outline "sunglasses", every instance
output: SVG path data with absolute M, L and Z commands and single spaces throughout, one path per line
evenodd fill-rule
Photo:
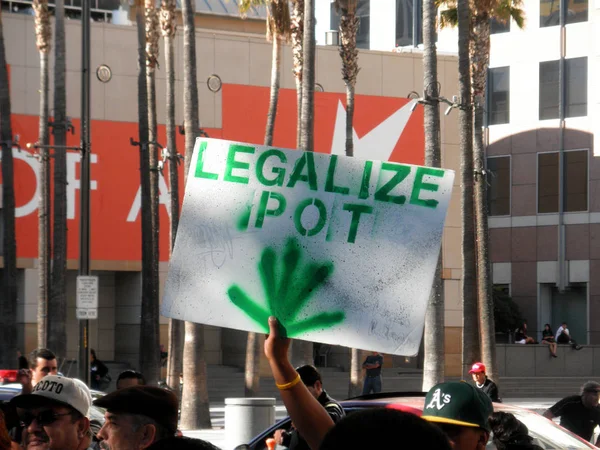
M 41 426 L 46 426 L 51 424 L 55 422 L 59 417 L 64 416 L 71 415 L 71 412 L 60 414 L 55 413 L 51 410 L 45 410 L 36 415 L 30 414 L 24 414 L 21 418 L 21 426 L 27 427 L 35 420 Z

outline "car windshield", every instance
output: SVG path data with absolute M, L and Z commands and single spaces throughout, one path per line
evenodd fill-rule
M 553 422 L 535 413 L 525 410 L 515 410 L 510 411 L 522 422 L 528 427 L 530 436 L 536 439 L 536 444 L 545 449 L 589 449 L 594 447 L 583 442 L 576 437 Z

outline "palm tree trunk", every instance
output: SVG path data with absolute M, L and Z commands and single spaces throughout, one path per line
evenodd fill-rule
M 149 230 L 150 249 L 147 262 L 148 267 L 145 275 L 149 277 L 147 283 L 148 293 L 142 297 L 142 313 L 140 335 L 140 367 L 148 383 L 152 385 L 156 384 L 160 378 L 159 324 L 158 271 L 158 236 L 159 228 L 158 217 L 159 213 L 158 188 L 157 135 L 156 100 L 155 73 L 156 60 L 158 56 L 158 16 L 153 0 L 146 0 L 144 9 L 145 17 L 145 60 L 144 69 L 146 81 L 148 137 L 144 149 L 149 153 L 144 157 L 148 169 L 142 172 L 142 177 L 147 177 L 149 202 L 144 202 L 142 197 L 142 221 L 150 222 L 145 224 Z
M 282 50 L 281 45 L 281 41 L 278 35 L 276 33 L 273 37 L 272 50 L 272 66 L 271 77 L 270 98 L 265 135 L 265 146 L 272 146 L 274 129 L 277 111 L 280 81 L 281 57 Z
M 475 218 L 476 222 L 476 239 L 477 283 L 481 344 L 481 350 L 482 362 L 486 365 L 487 375 L 498 384 L 499 380 L 496 363 L 494 311 L 491 284 L 491 265 L 489 255 L 488 215 L 487 206 L 487 179 L 485 175 L 485 149 L 483 132 L 485 99 L 490 47 L 490 22 L 486 17 L 477 24 L 476 32 L 477 38 L 473 40 L 473 51 L 471 55 L 472 67 L 471 65 L 474 103 L 474 134 L 473 155 L 475 176 L 474 185 Z
M 423 5 L 423 45 L 424 93 L 430 97 L 430 102 L 424 105 L 425 155 L 425 165 L 432 167 L 441 167 L 440 115 L 438 98 L 440 94 L 438 88 L 436 37 L 436 11 L 435 0 L 424 0 Z M 442 275 L 442 254 L 441 249 L 439 256 L 425 319 L 424 340 L 424 350 L 423 391 L 427 391 L 436 384 L 444 380 L 444 295 Z
M 67 261 L 67 178 L 66 143 L 67 122 L 66 105 L 66 56 L 64 0 L 57 0 L 55 4 L 55 40 L 54 95 L 54 121 L 53 125 L 54 145 L 54 217 L 51 293 L 48 306 L 48 345 L 59 358 L 66 358 L 67 344 L 66 322 L 67 318 L 66 289 Z
M 186 321 L 185 328 L 184 357 L 183 361 L 184 387 L 183 385 L 181 425 L 182 429 L 189 429 L 210 428 L 211 426 L 208 396 L 206 366 L 204 358 L 204 326 Z M 192 0 L 182 0 L 182 10 L 184 29 L 184 117 L 185 139 L 185 178 L 187 176 L 199 127 L 198 108 L 198 93 L 197 89 L 194 10 Z
M 146 73 L 146 42 L 144 12 L 144 3 L 139 0 L 136 3 L 136 20 L 138 39 L 138 122 L 140 154 L 141 211 L 142 269 L 142 294 L 140 336 L 140 368 L 144 373 L 148 383 L 156 384 L 158 380 L 157 374 L 159 351 L 158 346 L 152 348 L 144 343 L 146 338 L 150 338 L 154 325 L 155 318 L 153 314 L 154 307 L 153 303 L 154 295 L 153 291 L 152 268 L 153 247 L 152 238 L 152 223 L 150 205 L 150 172 L 148 146 L 149 137 L 148 92 Z
M 171 253 L 174 246 L 179 220 L 180 209 L 179 198 L 179 176 L 178 167 L 179 161 L 176 143 L 175 102 L 175 73 L 174 50 L 174 39 L 176 30 L 175 9 L 175 0 L 163 0 L 161 10 L 161 22 L 164 39 L 166 82 L 166 126 L 167 146 L 169 154 L 170 208 L 171 214 L 170 233 Z M 169 319 L 169 328 L 167 375 L 167 384 L 179 397 L 180 391 L 180 375 L 183 369 L 183 353 L 184 323 L 176 319 Z
M 49 143 L 48 129 L 49 111 L 49 68 L 48 61 L 50 48 L 51 34 L 49 19 L 48 5 L 46 0 L 36 0 L 33 5 L 35 16 L 36 44 L 40 53 L 40 109 L 38 142 L 43 148 L 39 148 L 40 170 L 40 194 L 38 212 L 38 261 L 39 281 L 37 319 L 38 326 L 37 341 L 38 347 L 47 347 L 48 300 L 50 290 L 49 261 L 51 252 L 50 243 L 50 191 L 49 187 L 50 169 L 49 152 L 47 147 Z
M 180 427 L 182 430 L 201 429 L 211 428 L 210 412 L 208 407 L 209 403 L 208 392 L 206 388 L 207 384 L 207 375 L 206 366 L 204 358 L 204 327 L 199 324 L 189 322 L 185 322 L 185 338 L 183 362 L 183 378 L 184 382 L 181 409 Z
M 4 267 L 2 273 L 2 287 L 0 291 L 2 298 L 0 302 L 0 338 L 3 348 L 0 357 L 0 366 L 9 367 L 13 364 L 17 346 L 17 278 L 16 255 L 15 220 L 14 167 L 13 163 L 12 146 L 11 110 L 10 95 L 2 21 L 2 13 L 0 10 L 0 148 L 1 152 L 3 223 L 3 255 Z
M 461 176 L 462 260 L 461 294 L 463 302 L 463 318 L 462 357 L 463 377 L 468 378 L 468 372 L 470 365 L 478 359 L 479 349 L 479 341 L 476 294 L 475 289 L 475 270 L 473 210 L 473 169 L 472 148 L 473 140 L 471 96 L 471 84 L 469 60 L 469 47 L 471 27 L 470 18 L 470 8 L 468 0 L 458 0 L 457 8 L 458 12 L 459 56 L 459 90 L 461 105 L 459 112 L 460 145 L 461 157 Z
M 249 332 L 247 338 L 247 343 L 245 369 L 245 397 L 256 397 L 258 394 L 260 386 L 260 364 L 262 349 L 261 345 L 262 341 L 259 334 L 253 332 Z
M 291 19 L 291 37 L 292 45 L 293 67 L 293 72 L 295 77 L 297 98 L 297 148 L 301 147 L 302 99 L 302 82 L 303 60 L 304 19 L 304 0 L 293 0 L 292 4 Z
M 352 348 L 350 350 L 351 354 L 350 371 L 350 378 L 348 394 L 348 398 L 356 397 L 362 394 L 363 382 L 362 358 L 362 354 L 361 350 Z
M 315 73 L 315 7 L 314 0 L 305 0 L 304 17 L 303 61 L 302 78 L 301 131 L 301 142 L 300 149 L 304 151 L 314 151 L 314 95 Z

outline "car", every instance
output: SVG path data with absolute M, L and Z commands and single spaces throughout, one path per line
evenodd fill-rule
M 528 427 L 530 436 L 534 438 L 537 444 L 544 449 L 567 449 L 571 450 L 588 449 L 598 448 L 552 421 L 545 418 L 536 412 L 520 407 L 502 403 L 494 403 L 494 410 L 511 413 Z M 419 414 L 422 410 L 424 405 L 424 393 L 381 393 L 362 396 L 340 402 L 348 415 L 356 411 L 368 408 L 380 407 L 396 409 Z M 267 450 L 266 440 L 274 435 L 275 430 L 283 428 L 289 430 L 291 423 L 290 418 L 286 417 L 259 434 L 246 445 L 238 446 L 236 450 Z M 492 449 L 496 448 L 490 437 L 487 448 Z

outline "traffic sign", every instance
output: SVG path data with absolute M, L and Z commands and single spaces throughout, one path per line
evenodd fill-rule
M 98 297 L 98 276 L 78 276 L 77 279 L 76 314 L 77 319 L 97 319 Z

